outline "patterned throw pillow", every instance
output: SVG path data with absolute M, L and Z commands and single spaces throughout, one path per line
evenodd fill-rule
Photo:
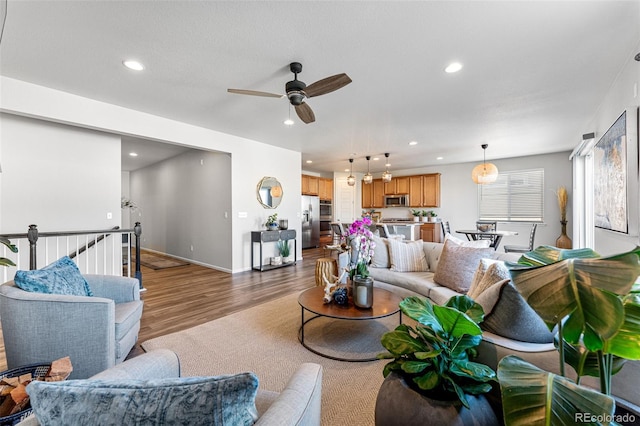
M 151 424 L 214 425 L 252 425 L 258 419 L 255 401 L 258 385 L 258 379 L 252 372 L 228 376 L 204 377 L 193 377 L 147 380 L 112 380 L 104 379 L 72 380 L 64 382 L 43 382 L 35 381 L 27 386 L 34 414 L 40 424 L 78 425 L 132 425 Z
M 473 278 L 475 272 L 481 259 L 494 257 L 495 251 L 491 248 L 480 248 L 459 246 L 447 240 L 444 245 L 433 280 L 438 284 L 444 286 L 461 293 L 466 293 L 470 288 Z
M 467 295 L 474 300 L 484 291 L 496 283 L 503 280 L 510 280 L 510 274 L 503 261 L 501 261 L 490 259 L 482 259 L 475 273 L 473 281 Z
M 16 286 L 26 291 L 39 293 L 82 296 L 93 296 L 88 284 L 73 261 L 66 256 L 41 269 L 37 270 L 24 271 L 20 270 L 16 272 L 14 279 Z
M 424 253 L 422 240 L 402 242 L 401 240 L 392 239 L 388 239 L 390 262 L 392 271 L 401 272 L 424 272 L 429 270 L 428 264 Z

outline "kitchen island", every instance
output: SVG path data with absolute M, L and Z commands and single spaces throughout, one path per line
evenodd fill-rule
M 440 222 L 415 222 L 410 219 L 407 220 L 387 219 L 380 222 L 386 224 L 391 234 L 400 234 L 405 236 L 403 240 L 412 241 L 422 239 L 423 241 L 436 242 L 442 242 L 441 227 Z

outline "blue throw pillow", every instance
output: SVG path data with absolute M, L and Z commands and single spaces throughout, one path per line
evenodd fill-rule
M 50 294 L 54 294 L 84 296 L 93 296 L 88 284 L 73 261 L 66 256 L 41 269 L 37 270 L 24 271 L 20 270 L 16 272 L 14 279 L 15 284 L 20 288 L 26 291 Z
M 258 419 L 255 401 L 258 385 L 258 378 L 252 373 L 242 373 L 237 375 L 206 377 L 193 377 L 144 380 L 101 379 L 73 380 L 61 382 L 45 382 L 35 381 L 27 386 L 33 411 L 39 423 L 45 425 L 56 424 L 68 426 L 93 424 L 102 426 L 113 425 L 227 425 L 250 426 Z

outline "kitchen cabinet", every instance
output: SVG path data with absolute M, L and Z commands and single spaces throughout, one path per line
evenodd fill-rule
M 403 195 L 409 193 L 409 177 L 399 177 L 395 178 L 392 178 L 390 182 L 384 184 L 384 195 L 399 195 L 397 194 Z
M 417 176 L 412 176 L 408 177 L 409 183 L 409 192 L 408 190 L 409 198 L 409 207 L 422 207 L 423 177 L 420 175 Z
M 318 178 L 318 194 L 320 200 L 333 200 L 333 180 L 326 178 Z
M 384 184 L 381 179 L 374 179 L 371 184 L 365 184 L 362 181 L 362 208 L 366 209 L 375 208 L 380 208 L 384 207 Z
M 440 173 L 435 173 L 429 174 L 422 175 L 422 207 L 440 207 Z
M 441 224 L 438 222 L 431 222 L 422 224 L 420 231 L 420 236 L 423 241 L 440 243 L 442 240 Z
M 301 175 L 301 189 L 302 195 L 312 195 L 316 196 L 319 195 L 319 182 L 318 177 L 306 175 Z

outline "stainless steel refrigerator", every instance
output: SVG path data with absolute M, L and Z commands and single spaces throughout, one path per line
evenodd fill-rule
M 320 221 L 319 196 L 302 196 L 302 249 L 308 248 L 319 247 L 320 225 Z

